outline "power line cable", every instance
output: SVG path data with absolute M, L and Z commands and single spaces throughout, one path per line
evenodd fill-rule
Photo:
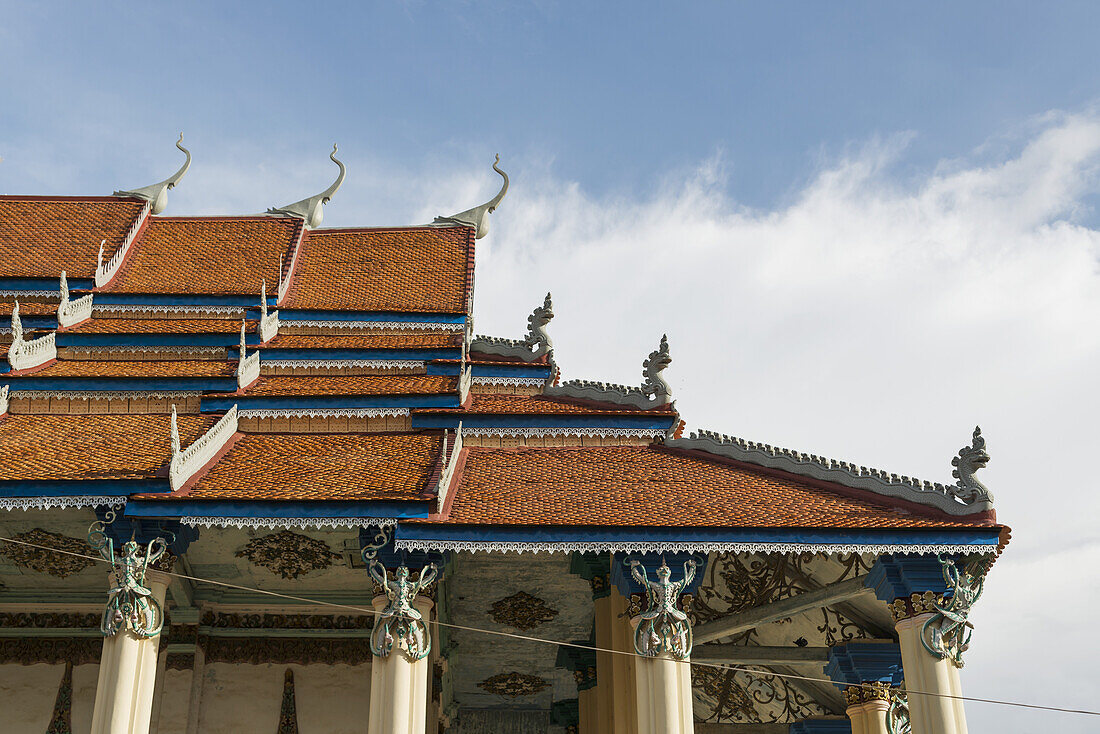
M 173 572 L 153 569 L 172 577 L 309 604 L 359 612 L 376 616 L 381 613 L 371 608 L 314 599 Z M 648 659 L 634 652 L 604 648 L 572 642 L 568 642 L 444 622 L 434 620 L 431 624 L 451 629 L 558 646 L 643 659 Z M 913 690 L 906 688 L 906 696 L 917 695 L 1073 714 L 1100 716 L 1100 711 L 1059 707 L 969 696 L 954 695 L 935 692 Z M 836 685 L 837 681 L 827 678 L 759 670 L 745 667 L 698 661 L 677 661 L 677 663 L 715 669 L 762 678 L 770 677 Z M 103 563 L 110 562 L 99 556 L 93 556 L 0 536 L 0 541 L 16 544 Z M 867 689 L 873 689 L 870 683 L 851 684 Z

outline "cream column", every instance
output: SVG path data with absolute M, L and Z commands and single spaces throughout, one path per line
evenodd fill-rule
M 968 734 L 961 700 L 945 697 L 961 695 L 958 670 L 949 659 L 940 659 L 927 651 L 920 640 L 924 623 L 934 615 L 928 613 L 900 619 L 896 624 L 903 660 L 906 688 L 915 692 L 908 695 L 908 701 L 913 734 Z M 939 695 L 918 695 L 922 693 Z
M 637 734 L 692 734 L 694 730 L 689 658 L 680 659 L 666 651 L 652 657 L 635 657 L 634 662 L 636 688 Z M 641 618 L 635 616 L 631 625 L 636 628 Z
M 91 729 L 91 734 L 148 734 L 152 709 L 152 701 L 155 684 L 160 636 L 141 638 L 125 627 L 115 635 L 104 638 Z M 153 597 L 162 608 L 170 577 L 163 573 L 150 569 L 145 572 L 145 585 L 153 592 Z M 114 586 L 115 577 L 112 573 L 108 578 L 109 587 Z
M 368 734 L 423 734 L 426 724 L 429 659 L 413 660 L 396 640 L 389 654 L 384 657 L 376 655 L 372 656 L 372 669 Z M 429 620 L 433 602 L 426 597 L 418 596 L 413 603 L 425 621 Z M 379 613 L 385 608 L 389 600 L 384 594 L 373 598 L 373 606 Z
M 611 654 L 611 668 L 610 695 L 612 711 L 613 734 L 635 734 L 639 731 L 637 699 L 635 653 L 633 645 L 633 628 L 627 613 L 631 602 L 612 586 L 610 597 L 611 648 L 624 654 Z

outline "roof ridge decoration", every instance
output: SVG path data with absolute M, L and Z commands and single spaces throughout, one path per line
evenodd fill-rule
M 236 433 L 238 426 L 238 412 L 236 404 L 204 434 L 195 441 L 186 449 L 181 451 L 181 446 L 178 428 L 176 407 L 173 403 L 171 415 L 171 435 L 172 455 L 169 466 L 169 479 L 172 492 L 179 490 L 218 454 L 232 436 Z
M 4 385 L 0 390 L 0 416 L 7 415 L 9 408 L 9 395 L 10 385 Z
M 189 150 L 182 146 L 183 133 L 181 132 L 175 146 L 184 153 L 187 158 L 178 171 L 167 179 L 159 183 L 133 190 L 123 191 L 115 191 L 113 196 L 126 197 L 134 197 L 143 199 L 151 204 L 151 213 L 155 215 L 161 213 L 167 206 L 167 191 L 175 187 L 188 171 L 192 158 Z
M 279 327 L 279 311 L 277 309 L 269 313 L 267 304 L 266 293 L 266 280 L 262 280 L 261 289 L 261 307 L 260 305 L 261 317 L 257 329 L 261 343 L 266 343 L 272 339 L 277 335 Z
M 701 451 L 715 455 L 782 471 L 931 507 L 951 515 L 960 516 L 982 513 L 993 509 L 992 495 L 972 476 L 976 470 L 985 466 L 989 458 L 979 431 L 975 432 L 974 445 L 963 448 L 952 462 L 957 468 L 958 485 L 944 485 L 854 464 L 755 442 L 710 431 L 699 430 L 684 438 L 665 437 L 664 446 L 671 448 Z
M 471 342 L 468 351 L 515 358 L 532 363 L 548 353 L 552 362 L 553 343 L 548 333 L 547 326 L 554 316 L 551 294 L 548 292 L 541 307 L 536 307 L 528 317 L 528 332 L 525 338 L 521 340 L 480 335 L 475 336 Z
M 152 204 L 147 201 L 128 231 L 120 246 L 105 264 L 104 259 L 104 248 L 106 240 L 101 240 L 97 261 L 97 266 L 94 278 L 95 288 L 101 288 L 109 284 L 118 273 L 137 235 L 150 215 Z
M 94 294 L 90 293 L 73 301 L 70 300 L 66 273 L 63 269 L 60 278 L 60 301 L 58 306 L 57 317 L 59 328 L 68 328 L 91 318 L 93 309 L 93 300 Z
M 443 438 L 443 451 L 446 456 L 446 461 L 437 484 L 436 502 L 436 512 L 442 514 L 449 496 L 459 458 L 463 448 L 463 426 L 460 420 L 454 435 L 454 441 L 449 455 L 446 455 L 446 446 L 449 433 L 445 431 Z
M 266 214 L 271 216 L 299 218 L 303 220 L 307 229 L 315 229 L 321 225 L 323 218 L 323 205 L 328 203 L 344 181 L 346 174 L 346 166 L 334 156 L 339 147 L 334 143 L 330 158 L 339 168 L 339 172 L 335 181 L 325 190 L 320 193 L 297 202 L 280 207 L 267 209 Z
M 44 336 L 28 341 L 24 340 L 24 333 L 19 312 L 19 303 L 16 299 L 11 318 L 12 324 L 12 342 L 8 350 L 8 361 L 13 371 L 22 371 L 43 365 L 56 359 L 56 333 L 52 332 Z
M 242 390 L 256 382 L 260 376 L 260 352 L 256 351 L 250 355 L 246 355 L 246 321 L 242 319 L 241 325 L 238 364 L 236 373 L 238 386 L 238 390 Z
M 503 181 L 502 187 L 498 194 L 484 204 L 450 216 L 439 216 L 434 219 L 433 224 L 440 225 L 452 225 L 469 226 L 475 228 L 475 239 L 483 238 L 489 232 L 488 214 L 493 213 L 508 191 L 509 185 L 509 176 L 498 167 L 500 158 L 498 153 L 492 168 L 502 177 Z
M 658 349 L 650 353 L 643 363 L 643 381 L 641 387 L 635 387 L 589 380 L 571 380 L 558 385 L 547 385 L 542 394 L 553 397 L 563 397 L 613 403 L 645 409 L 659 407 L 670 404 L 672 400 L 670 387 L 661 374 L 671 362 L 667 335 L 663 335 Z

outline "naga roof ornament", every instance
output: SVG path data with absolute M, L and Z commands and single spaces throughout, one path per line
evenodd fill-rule
M 517 358 L 527 362 L 532 362 L 553 351 L 553 344 L 546 327 L 554 316 L 551 294 L 547 293 L 542 306 L 535 308 L 528 318 L 528 332 L 524 340 L 517 340 L 479 335 L 474 337 L 470 345 L 470 351 L 475 352 Z
M 314 229 L 321 225 L 323 218 L 323 205 L 328 203 L 343 183 L 346 173 L 346 166 L 334 156 L 339 149 L 335 143 L 329 157 L 339 168 L 339 172 L 335 181 L 327 189 L 316 195 L 282 207 L 268 209 L 266 214 L 271 216 L 294 217 L 302 219 L 308 229 Z
M 167 179 L 159 183 L 133 190 L 119 191 L 114 192 L 114 196 L 141 198 L 151 203 L 151 214 L 160 214 L 167 206 L 167 191 L 175 187 L 187 172 L 191 163 L 191 155 L 188 149 L 182 147 L 183 134 L 181 133 L 175 146 L 186 155 L 186 160 L 177 172 Z
M 956 468 L 952 471 L 952 475 L 956 480 L 956 488 L 952 488 L 952 494 L 965 502 L 987 502 L 992 503 L 993 499 L 991 492 L 976 478 L 975 473 L 980 469 L 985 467 L 990 459 L 990 455 L 986 450 L 986 443 L 984 438 L 981 434 L 980 426 L 976 426 L 973 433 L 971 445 L 962 447 L 959 451 L 957 456 L 952 459 L 952 465 Z
M 509 183 L 508 175 L 498 167 L 499 158 L 498 154 L 492 167 L 503 179 L 502 187 L 498 194 L 486 203 L 454 215 L 445 217 L 435 217 L 434 224 L 454 224 L 466 226 L 471 226 L 475 228 L 475 239 L 479 239 L 485 236 L 489 230 L 488 219 L 487 215 L 495 210 L 508 191 Z
M 663 335 L 658 349 L 652 352 L 643 363 L 643 384 L 639 387 L 634 387 L 587 380 L 571 380 L 559 385 L 550 385 L 543 390 L 547 396 L 583 399 L 627 405 L 642 409 L 661 407 L 672 402 L 670 387 L 661 374 L 671 364 L 667 335 Z

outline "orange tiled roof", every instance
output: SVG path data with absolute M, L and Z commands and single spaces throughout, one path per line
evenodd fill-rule
M 71 332 L 97 334 L 193 334 L 216 333 L 239 333 L 241 324 L 239 319 L 192 318 L 166 319 L 94 318 L 93 318 L 67 330 Z M 249 332 L 255 331 L 256 321 L 248 321 L 245 326 Z
M 119 274 L 106 291 L 131 293 L 259 294 L 261 279 L 266 279 L 269 294 L 278 286 L 280 257 L 288 252 L 303 222 L 299 219 L 274 217 L 168 218 L 153 217 L 131 251 Z
M 236 375 L 236 363 L 210 360 L 159 360 L 155 361 L 89 360 L 60 360 L 43 369 L 34 372 L 32 377 L 122 377 L 145 378 L 172 377 L 227 377 Z
M 0 198 L 0 278 L 59 278 L 62 269 L 71 277 L 93 278 L 101 240 L 106 240 L 104 247 L 105 257 L 110 257 L 122 242 L 131 225 L 135 222 L 145 202 L 117 197 L 95 197 L 79 198 L 9 196 Z
M 618 410 L 608 403 L 590 404 L 566 401 L 539 395 L 473 394 L 470 408 L 444 408 L 422 409 L 416 412 L 458 412 L 478 414 L 586 414 L 643 415 L 666 414 L 670 417 L 674 414 L 668 406 L 644 411 L 625 406 Z
M 88 415 L 84 416 L 10 415 L 0 420 L 0 443 L 4 448 L 4 459 L 0 464 L 0 481 L 130 479 L 150 478 L 171 459 L 170 420 L 166 415 Z M 198 438 L 215 423 L 218 417 L 181 415 L 178 420 L 181 443 L 185 447 Z
M 32 302 L 20 300 L 20 313 L 21 317 L 30 316 L 55 316 L 57 312 L 59 304 L 56 300 L 52 302 Z M 13 299 L 0 304 L 0 315 L 10 316 L 14 309 L 15 300 Z
M 458 377 L 442 375 L 336 375 L 305 376 L 263 376 L 245 392 L 249 396 L 364 395 L 397 395 L 442 394 L 457 392 Z
M 405 349 L 428 348 L 457 348 L 461 347 L 463 337 L 461 332 L 440 332 L 406 331 L 395 330 L 384 333 L 359 333 L 332 335 L 310 335 L 280 334 L 263 346 L 267 348 L 306 349 Z M 284 321 L 282 326 L 292 326 L 294 322 Z
M 411 227 L 396 229 L 321 230 L 311 232 L 300 253 L 285 307 L 301 309 L 466 313 L 473 248 L 473 229 L 466 227 Z
M 727 527 L 888 528 L 972 527 L 982 523 L 963 520 L 940 520 L 916 516 L 784 478 L 772 476 L 660 448 L 632 446 L 510 449 L 470 448 L 448 521 L 466 524 L 672 526 Z
M 182 493 L 189 499 L 314 500 L 418 500 L 427 489 L 441 450 L 441 437 L 437 434 L 246 434 L 241 436 L 226 455 L 191 488 Z

